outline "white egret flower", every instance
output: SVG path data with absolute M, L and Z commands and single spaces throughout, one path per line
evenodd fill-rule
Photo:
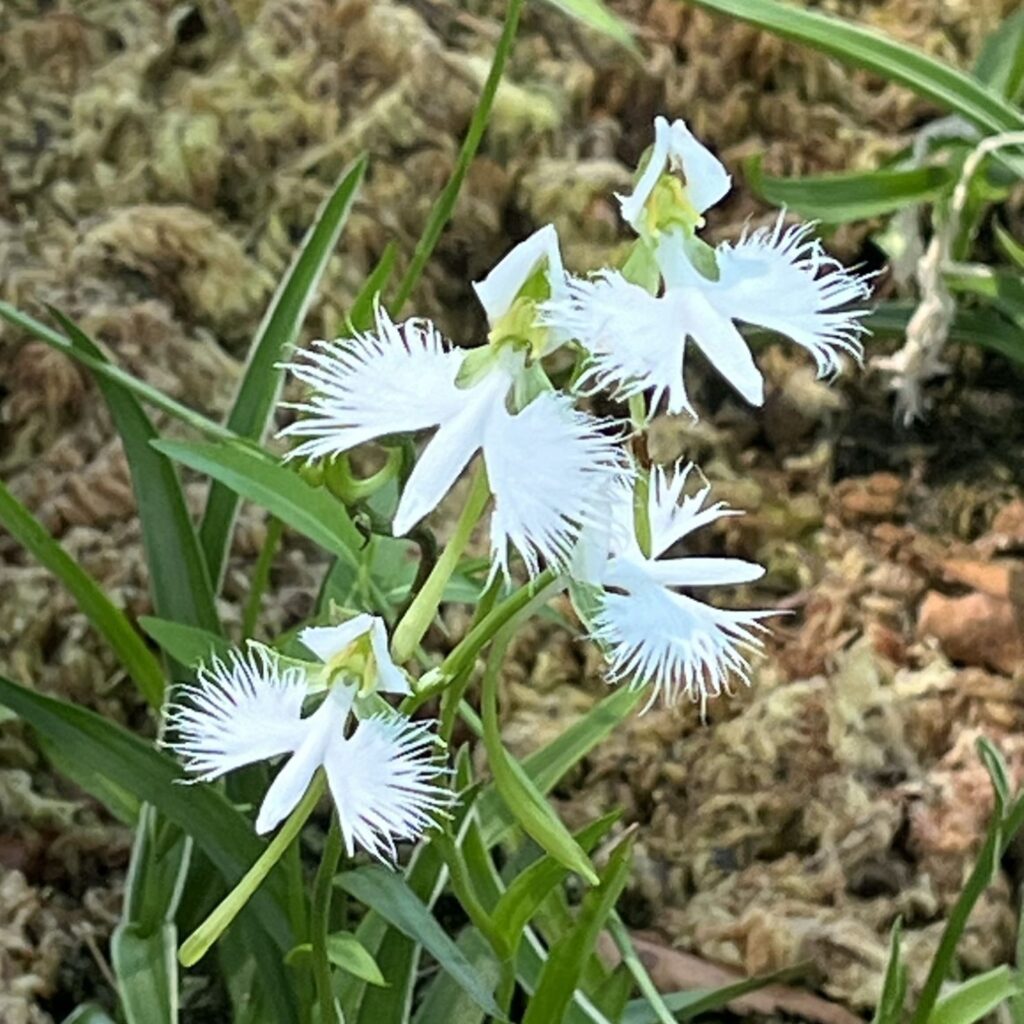
M 356 687 L 339 683 L 331 687 L 317 709 L 303 718 L 303 705 L 310 691 L 303 668 L 283 665 L 271 650 L 252 643 L 245 652 L 233 651 L 226 661 L 214 657 L 210 667 L 200 668 L 195 683 L 183 685 L 166 718 L 173 737 L 168 744 L 198 781 L 211 781 L 236 768 L 285 755 L 289 757 L 269 788 L 259 810 L 255 828 L 260 834 L 274 829 L 298 804 L 318 769 L 324 768 L 347 851 L 351 857 L 357 845 L 378 859 L 395 862 L 397 840 L 416 840 L 451 803 L 452 792 L 436 782 L 443 773 L 434 758 L 435 744 L 430 722 L 413 722 L 396 713 L 368 716 L 346 732 L 357 692 Z
M 509 542 L 517 549 L 531 574 L 537 574 L 541 558 L 555 564 L 566 561 L 582 527 L 592 520 L 604 489 L 623 472 L 623 455 L 609 424 L 574 409 L 571 398 L 544 389 L 518 411 L 510 411 L 509 404 L 524 379 L 524 354 L 511 345 L 465 351 L 449 347 L 429 320 L 409 320 L 396 326 L 381 307 L 377 310 L 376 331 L 333 342 L 315 342 L 312 349 L 300 352 L 288 368 L 314 391 L 309 401 L 293 407 L 305 415 L 281 433 L 304 439 L 287 457 L 313 460 L 344 452 L 372 439 L 437 428 L 407 480 L 393 521 L 393 533 L 400 537 L 434 509 L 476 453 L 482 452 L 494 501 L 491 531 L 492 565 L 506 572 Z
M 656 223 L 660 211 L 647 207 L 664 175 L 670 172 L 680 172 L 686 184 L 682 190 L 674 189 L 673 201 L 681 205 L 694 223 L 700 223 L 704 212 L 723 198 L 731 188 L 731 178 L 724 166 L 689 130 L 684 121 L 679 119 L 669 123 L 666 118 L 659 116 L 654 121 L 655 141 L 646 164 L 630 196 L 617 195 L 624 219 L 640 234 L 647 233 L 659 224 L 645 224 L 645 207 Z
M 848 306 L 871 295 L 867 278 L 847 270 L 826 253 L 807 225 L 785 227 L 780 217 L 773 228 L 756 230 L 733 244 L 726 242 L 713 251 L 718 277 L 712 281 L 694 268 L 679 232 L 663 232 L 654 251 L 664 282 L 664 293 L 655 297 L 611 269 L 568 283 L 569 299 L 549 302 L 542 311 L 545 321 L 577 339 L 592 354 L 592 363 L 580 382 L 610 388 L 623 398 L 652 389 L 652 411 L 666 395 L 668 412 L 696 414 L 687 395 L 683 373 L 687 341 L 692 339 L 710 362 L 750 404 L 763 404 L 763 378 L 734 320 L 786 335 L 813 354 L 820 377 L 838 375 L 844 354 L 861 361 L 864 308 Z
M 676 587 L 695 588 L 751 582 L 763 576 L 763 566 L 739 559 L 719 557 L 662 557 L 669 548 L 695 530 L 725 516 L 740 514 L 721 502 L 705 507 L 711 485 L 705 485 L 696 494 L 680 499 L 693 465 L 675 466 L 670 474 L 659 468 L 652 471 L 647 512 L 651 538 L 650 555 L 644 553 L 635 536 L 633 490 L 620 486 L 611 497 L 609 527 L 603 538 L 588 538 L 598 554 L 586 553 L 578 561 L 589 563 L 590 582 L 603 588 L 591 625 L 591 634 L 606 650 L 612 680 L 629 680 L 633 686 L 652 686 L 652 702 L 661 694 L 671 704 L 682 694 L 703 703 L 728 689 L 731 676 L 749 684 L 748 656 L 761 648 L 761 620 L 773 612 L 720 609 L 670 589 Z

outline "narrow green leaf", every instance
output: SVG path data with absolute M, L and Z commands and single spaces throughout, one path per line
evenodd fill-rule
M 1024 8 L 1009 15 L 996 30 L 987 37 L 973 69 L 974 76 L 1009 101 L 1017 104 L 1024 96 Z
M 689 1021 L 701 1014 L 724 1008 L 735 999 L 772 984 L 789 981 L 799 972 L 799 968 L 787 968 L 772 973 L 744 979 L 715 989 L 696 989 L 664 994 L 661 999 L 677 1021 Z M 619 1024 L 658 1024 L 658 1018 L 646 999 L 638 999 L 630 1002 Z
M 1024 331 L 990 306 L 971 309 L 958 309 L 950 329 L 949 341 L 960 344 L 972 344 L 995 352 L 1019 364 L 1024 364 Z M 875 336 L 903 336 L 915 308 L 914 303 L 900 302 L 884 302 L 874 309 L 864 321 Z
M 453 211 L 464 180 L 485 132 L 500 82 L 516 36 L 523 0 L 509 0 L 501 33 L 490 68 L 458 155 L 450 178 L 432 207 L 425 226 L 414 250 L 409 266 L 398 285 L 393 299 L 386 305 L 396 319 L 413 291 Z
M 570 1004 L 573 994 L 602 929 L 629 877 L 632 843 L 628 837 L 619 844 L 611 854 L 606 868 L 602 873 L 599 885 L 587 892 L 583 900 L 575 928 L 552 947 L 547 961 L 521 1024 L 549 1024 L 562 1020 Z
M 1024 272 L 1024 246 L 1013 237 L 1000 222 L 994 221 L 993 226 L 996 240 L 1003 253 L 1018 270 Z
M 524 758 L 522 767 L 536 789 L 541 793 L 548 793 L 561 778 L 608 736 L 633 710 L 642 697 L 641 691 L 621 686 L 593 707 L 548 745 Z M 512 816 L 493 787 L 483 790 L 478 803 L 479 813 L 484 839 L 488 846 L 493 846 L 503 838 L 512 823 Z
M 516 876 L 499 899 L 492 913 L 493 925 L 503 934 L 510 948 L 515 950 L 526 926 L 536 913 L 553 888 L 566 879 L 569 870 L 559 861 L 550 855 L 544 855 Z M 616 811 L 602 817 L 584 828 L 574 835 L 575 840 L 584 852 L 589 853 L 619 819 L 622 813 Z
M 550 806 L 521 765 L 506 752 L 502 742 L 497 709 L 497 693 L 498 679 L 507 644 L 499 639 L 493 645 L 484 677 L 483 688 L 483 729 L 488 761 L 496 790 L 518 824 L 550 855 L 593 885 L 598 884 L 598 877 L 589 859 Z
M 352 932 L 343 931 L 334 933 L 328 936 L 326 946 L 328 958 L 332 964 L 357 978 L 375 986 L 386 987 L 387 983 L 373 957 Z M 303 943 L 293 949 L 285 959 L 290 964 L 300 958 L 308 957 L 312 952 L 312 943 Z
M 928 1020 L 928 1024 L 972 1024 L 993 1011 L 1006 1000 L 1021 993 L 1023 987 L 1021 977 L 1006 966 L 1001 966 L 963 982 L 938 1000 Z
M 186 504 L 180 481 L 173 463 L 150 445 L 158 433 L 136 398 L 125 389 L 102 376 L 96 375 L 96 383 L 103 395 L 123 444 L 130 471 L 140 520 L 154 606 L 159 616 L 214 632 L 221 631 L 208 570 Z M 74 346 L 93 359 L 107 360 L 102 351 L 78 326 L 56 309 L 50 309 Z
M 192 669 L 204 663 L 208 663 L 214 657 L 226 658 L 232 646 L 220 636 L 205 630 L 156 617 L 144 616 L 139 618 L 139 625 L 167 654 L 180 664 Z
M 607 923 L 608 930 L 622 958 L 622 964 L 628 971 L 651 1010 L 656 1024 L 675 1024 L 675 1019 L 649 974 L 641 959 L 625 926 L 617 912 L 613 911 L 609 916 Z M 625 1010 L 625 1003 L 621 1009 Z
M 981 736 L 976 743 L 976 749 L 989 775 L 996 797 L 996 808 L 995 813 L 1002 815 L 1011 797 L 1009 772 L 1004 758 L 1001 752 L 987 737 Z
M 121 919 L 110 938 L 111 962 L 117 981 L 122 1010 L 128 1024 L 176 1024 L 179 1011 L 177 966 L 175 959 L 177 932 L 174 920 L 182 894 L 192 851 L 192 841 L 177 826 L 161 821 L 153 806 L 144 805 L 138 823 L 125 890 Z
M 165 440 L 153 443 L 156 448 L 176 461 L 217 480 L 233 492 L 266 509 L 298 532 L 314 541 L 326 551 L 358 566 L 357 552 L 363 543 L 363 538 L 350 520 L 344 507 L 325 489 L 312 487 L 294 472 L 257 448 L 234 442 L 181 442 Z
M 413 1020 L 413 1024 L 482 1024 L 485 1017 L 484 1011 L 474 1002 L 450 975 L 440 971 L 427 988 Z M 493 992 L 500 980 L 500 967 L 486 941 L 475 928 L 466 927 L 459 936 L 456 944 L 475 970 Z
M 109 599 L 99 586 L 71 557 L 0 481 L 0 524 L 46 568 L 56 576 L 71 594 L 92 625 L 111 646 L 146 700 L 157 712 L 161 708 L 165 682 L 162 668 L 125 616 Z
M 639 52 L 629 28 L 602 0 L 547 0 L 555 7 L 582 24 L 610 38 L 635 53 Z
M 140 800 L 154 805 L 162 814 L 185 830 L 219 870 L 228 885 L 234 885 L 265 848 L 250 825 L 216 788 L 207 785 L 184 786 L 180 768 L 172 759 L 139 738 L 90 711 L 43 696 L 0 676 L 0 703 L 16 712 L 21 718 L 91 770 L 102 774 Z M 283 876 L 275 871 L 250 905 L 283 954 L 295 944 L 284 908 Z
M 476 971 L 465 955 L 439 925 L 423 902 L 415 895 L 401 876 L 384 868 L 374 865 L 343 873 L 337 877 L 336 883 L 367 906 L 374 910 L 391 925 L 424 947 L 445 971 L 451 975 L 482 1010 L 499 1019 L 503 1019 L 487 983 Z
M 901 945 L 902 935 L 902 921 L 898 917 L 892 927 L 890 938 L 889 953 L 882 990 L 872 1024 L 898 1024 L 902 1020 L 906 998 L 908 976 L 906 967 L 903 962 Z
M 1014 964 L 1020 977 L 1022 967 L 1024 967 L 1024 892 L 1018 895 L 1018 911 L 1017 934 L 1015 946 Z M 1009 1006 L 1010 1014 L 1013 1024 L 1024 1024 L 1024 992 L 1019 991 L 1010 997 Z
M 294 343 L 345 224 L 366 170 L 367 159 L 364 154 L 345 170 L 332 193 L 327 199 L 299 249 L 289 271 L 271 302 L 251 348 L 240 386 L 227 420 L 227 428 L 238 436 L 257 442 L 262 441 L 281 388 L 284 372 L 277 366 L 288 346 Z M 236 492 L 217 480 L 211 487 L 200 529 L 200 538 L 212 580 L 219 581 L 225 562 L 238 503 Z
M 739 19 L 876 73 L 886 79 L 897 82 L 948 110 L 959 114 L 989 134 L 1021 130 L 1024 126 L 1024 115 L 997 93 L 970 76 L 938 60 L 874 31 L 835 17 L 774 0 L 688 0 L 704 8 Z
M 397 244 L 393 241 L 388 241 L 376 265 L 364 282 L 350 309 L 345 327 L 359 332 L 368 330 L 374 325 L 374 304 L 383 293 L 389 281 L 395 265 L 398 249 Z
M 754 192 L 769 203 L 794 211 L 805 217 L 829 224 L 837 224 L 874 217 L 895 211 L 911 204 L 934 200 L 953 188 L 954 178 L 951 169 L 944 167 L 924 167 L 907 170 L 883 170 L 852 174 L 834 174 L 796 178 L 771 177 L 763 174 L 760 156 L 746 161 L 744 167 L 747 183 Z
M 96 376 L 119 386 L 149 405 L 162 411 L 206 436 L 216 438 L 232 438 L 232 432 L 200 413 L 186 406 L 106 360 L 93 358 L 72 344 L 68 338 L 5 302 L 0 301 L 0 317 L 58 351 L 73 359 L 93 372 Z

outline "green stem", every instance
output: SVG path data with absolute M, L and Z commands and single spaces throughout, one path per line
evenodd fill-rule
M 327 941 L 330 925 L 331 899 L 334 887 L 333 883 L 342 851 L 342 836 L 336 810 L 331 817 L 331 821 L 320 863 L 314 882 L 311 911 L 311 936 L 313 967 L 320 1010 L 320 1024 L 339 1024 L 339 1020 L 331 982 L 331 971 L 327 948 Z
M 396 318 L 417 284 L 451 214 L 466 175 L 482 139 L 502 76 L 515 39 L 523 0 L 509 0 L 505 21 L 490 69 L 456 161 L 452 175 L 432 208 L 428 221 L 414 251 L 410 264 L 398 286 L 389 307 L 392 314 Z
M 276 517 L 270 516 L 267 523 L 265 536 L 252 577 L 249 594 L 243 611 L 242 622 L 242 634 L 245 639 L 253 637 L 258 619 L 263 595 L 267 587 L 274 557 L 283 532 L 283 522 Z
M 370 497 L 390 480 L 398 475 L 404 458 L 401 448 L 390 448 L 385 463 L 381 469 L 367 477 L 360 478 L 354 475 L 347 455 L 339 455 L 326 466 L 324 473 L 324 482 L 330 492 L 347 506 L 353 505 Z
M 499 961 L 504 962 L 510 958 L 512 951 L 503 934 L 495 927 L 491 916 L 480 901 L 473 886 L 461 852 L 453 838 L 446 833 L 436 833 L 432 840 L 448 867 L 450 884 L 456 897 L 472 923 L 490 944 Z
M 322 772 L 318 772 L 300 802 L 257 860 L 234 888 L 184 942 L 179 951 L 179 962 L 186 967 L 191 967 L 200 960 L 231 923 L 301 831 L 324 791 L 325 781 Z
M 637 455 L 638 469 L 633 494 L 634 527 L 638 544 L 645 557 L 650 557 L 652 548 L 652 538 L 649 513 L 650 471 L 646 447 L 646 440 L 644 432 L 646 427 L 646 409 L 643 394 L 635 394 L 629 397 L 630 416 L 636 435 L 634 446 Z
M 444 590 L 481 515 L 489 497 L 489 486 L 484 468 L 481 462 L 475 469 L 470 487 L 470 491 L 454 532 L 423 586 L 394 630 L 392 641 L 392 654 L 397 663 L 408 661 L 432 623 L 442 598 Z

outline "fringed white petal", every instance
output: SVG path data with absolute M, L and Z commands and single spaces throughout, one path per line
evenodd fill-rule
M 544 392 L 515 416 L 501 410 L 489 421 L 484 446 L 484 457 L 495 506 L 491 521 L 492 564 L 507 575 L 509 543 L 519 552 L 531 576 L 540 572 L 542 560 L 555 565 L 567 565 L 583 527 L 600 522 L 608 490 L 628 471 L 621 446 L 621 430 L 612 421 L 600 420 L 574 409 L 568 397 Z
M 650 403 L 653 410 L 667 394 L 669 413 L 687 412 L 696 415 L 686 393 L 683 375 L 683 363 L 687 326 L 675 304 L 668 299 L 655 297 L 617 272 L 605 270 L 590 279 L 570 279 L 565 297 L 545 304 L 542 309 L 543 322 L 580 342 L 591 354 L 591 361 L 578 382 L 580 388 L 609 389 L 618 398 L 625 399 L 650 389 L 654 392 Z
M 720 278 L 712 285 L 708 296 L 722 315 L 784 334 L 812 353 L 820 376 L 834 376 L 841 371 L 843 354 L 861 362 L 863 355 L 861 337 L 867 330 L 861 319 L 870 311 L 859 304 L 872 294 L 868 278 L 847 269 L 825 252 L 819 240 L 812 236 L 813 225 L 785 226 L 781 215 L 773 228 L 756 230 L 733 245 L 725 244 L 716 251 Z
M 560 295 L 564 287 L 565 273 L 560 252 L 558 236 L 553 225 L 549 224 L 539 229 L 508 252 L 483 280 L 474 282 L 473 286 L 491 324 L 499 320 L 509 309 L 526 282 L 535 272 L 543 260 L 547 260 L 547 273 L 552 296 Z
M 667 589 L 635 567 L 631 573 L 615 573 L 615 585 L 625 592 L 606 592 L 591 633 L 606 649 L 613 680 L 629 680 L 633 686 L 652 686 L 652 702 L 660 696 L 672 704 L 681 694 L 704 703 L 711 697 L 727 692 L 733 676 L 749 685 L 749 657 L 761 648 L 762 619 L 771 612 L 722 610 Z
M 708 149 L 693 136 L 683 120 L 677 119 L 670 124 L 664 117 L 658 116 L 654 121 L 655 141 L 649 158 L 632 194 L 628 196 L 618 195 L 623 217 L 635 230 L 640 230 L 644 207 L 662 174 L 669 169 L 682 173 L 690 201 L 700 215 L 726 195 L 731 186 L 731 178 L 724 166 Z
M 656 558 L 688 534 L 723 517 L 742 514 L 720 502 L 704 507 L 712 487 L 707 482 L 693 494 L 684 496 L 683 491 L 690 475 L 696 468 L 693 463 L 681 464 L 677 462 L 669 473 L 662 467 L 655 467 L 651 474 L 648 502 L 648 513 L 652 545 L 651 557 Z
M 209 781 L 237 768 L 295 750 L 305 737 L 305 725 L 301 719 L 302 705 L 307 693 L 305 674 L 297 667 L 283 668 L 273 654 L 260 645 L 251 644 L 246 652 L 232 652 L 226 662 L 216 657 L 209 666 L 199 669 L 195 683 L 178 686 L 166 717 L 171 738 L 166 745 L 183 760 L 185 768 L 199 780 Z
M 425 320 L 408 320 L 396 326 L 383 308 L 378 307 L 376 331 L 333 342 L 317 341 L 311 349 L 299 351 L 285 368 L 314 390 L 308 401 L 290 406 L 303 416 L 281 432 L 281 436 L 305 438 L 287 457 L 314 460 L 337 454 L 377 437 L 426 429 L 453 417 L 465 402 L 465 395 L 454 382 L 465 353 L 449 349 L 434 325 Z
M 436 741 L 429 722 L 413 722 L 396 715 L 370 717 L 362 721 L 349 739 L 333 744 L 327 752 L 325 764 L 329 785 L 337 810 L 347 853 L 352 856 L 357 845 L 381 861 L 393 863 L 397 860 L 396 840 L 416 841 L 431 825 L 437 816 L 445 813 L 452 801 L 452 791 L 438 783 L 444 774 L 435 757 Z

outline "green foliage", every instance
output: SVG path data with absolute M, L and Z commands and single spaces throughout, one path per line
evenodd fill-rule
M 307 235 L 270 305 L 254 340 L 237 395 L 227 418 L 227 427 L 233 434 L 257 442 L 262 441 L 281 387 L 283 372 L 278 364 L 295 341 L 344 226 L 366 171 L 367 157 L 361 156 L 344 172 Z M 211 487 L 199 532 L 211 578 L 219 581 L 225 561 L 238 501 L 236 491 L 215 478 Z

